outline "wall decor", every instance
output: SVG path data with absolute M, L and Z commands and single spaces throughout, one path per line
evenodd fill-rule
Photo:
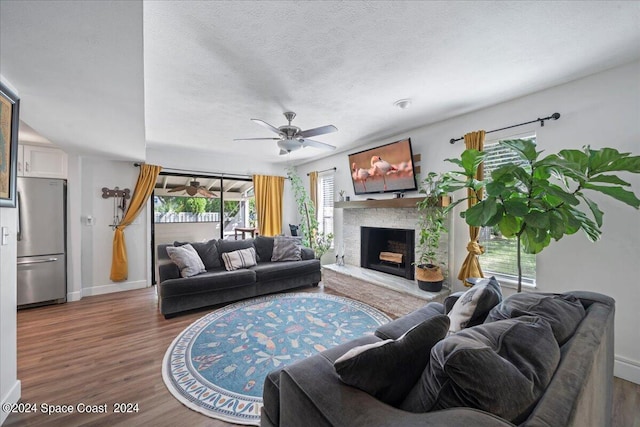
M 127 188 L 121 191 L 118 186 L 113 189 L 110 189 L 106 187 L 102 187 L 102 198 L 106 199 L 109 198 L 113 198 L 113 220 L 111 225 L 110 223 L 110 227 L 114 228 L 119 225 L 126 211 L 127 204 L 126 200 L 131 198 L 131 190 Z
M 17 158 L 18 144 L 19 104 L 19 98 L 10 90 L 0 82 L 0 207 L 16 207 Z

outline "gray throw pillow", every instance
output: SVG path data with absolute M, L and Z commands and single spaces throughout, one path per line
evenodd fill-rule
M 446 335 L 450 321 L 446 315 L 436 315 L 412 328 L 397 340 L 386 340 L 375 343 L 353 348 L 336 360 L 334 364 L 336 371 L 344 383 L 360 389 L 388 404 L 393 405 L 399 404 L 405 397 L 419 378 L 428 362 L 431 348 Z
M 301 238 L 297 237 L 281 236 L 275 236 L 272 256 L 270 260 L 275 262 L 280 261 L 298 261 L 302 259 L 301 250 Z
M 585 310 L 578 298 L 572 295 L 543 293 L 518 293 L 510 296 L 490 311 L 485 323 L 522 316 L 540 316 L 548 321 L 559 345 L 563 345 L 571 336 L 585 315 Z
M 204 265 L 206 270 L 210 270 L 221 267 L 220 256 L 218 250 L 217 239 L 213 239 L 206 242 L 181 242 L 175 241 L 173 246 L 183 246 L 188 243 L 194 248 L 200 257 Z
M 202 273 L 206 271 L 203 263 L 198 254 L 190 243 L 177 247 L 167 246 L 166 250 L 170 258 L 179 268 L 183 278 L 190 277 Z
M 254 244 L 259 261 L 270 261 L 272 257 L 273 250 L 274 244 L 274 237 L 262 236 L 257 236 L 254 240 Z
M 465 328 L 481 324 L 485 319 L 487 315 L 496 305 L 502 301 L 502 294 L 500 285 L 494 276 L 489 279 L 484 279 L 479 282 L 468 290 L 457 300 L 448 314 L 451 320 L 450 332 L 455 333 Z
M 472 327 L 450 336 L 436 344 L 432 350 L 430 360 L 420 379 L 399 407 L 404 410 L 412 412 L 426 412 L 456 407 L 469 407 L 485 411 L 503 418 L 518 425 L 527 417 L 530 410 L 543 394 L 557 368 L 560 358 L 560 350 L 548 322 L 540 317 L 521 317 Z

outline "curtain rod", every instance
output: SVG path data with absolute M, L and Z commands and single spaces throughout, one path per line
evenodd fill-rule
M 560 118 L 560 113 L 556 112 L 549 116 L 544 118 L 539 118 L 535 120 L 530 121 L 514 125 L 488 131 L 486 133 L 490 133 L 508 129 L 525 125 L 537 122 L 540 122 L 542 128 L 546 120 L 556 120 Z M 464 137 L 453 139 L 453 138 L 449 141 L 452 145 L 457 141 L 463 140 Z
M 227 178 L 248 179 L 252 179 L 252 177 L 247 175 L 233 174 L 210 172 L 204 171 L 169 169 L 171 168 L 162 168 L 161 174 L 166 174 L 168 173 L 176 175 L 191 176 L 197 175 L 199 177 L 213 177 L 217 178 L 220 177 Z M 142 163 L 133 163 L 134 167 L 138 167 L 142 165 Z
M 319 171 L 316 172 L 321 173 L 333 170 L 334 171 L 335 171 L 338 169 L 335 167 L 327 169 Z M 307 176 L 311 175 L 309 174 L 311 173 L 307 173 Z

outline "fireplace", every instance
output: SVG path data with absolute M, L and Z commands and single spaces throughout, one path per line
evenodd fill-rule
M 415 238 L 415 230 L 409 229 L 370 227 L 360 226 L 361 234 L 361 255 L 360 259 L 361 263 L 361 267 L 379 271 L 391 274 L 411 280 L 414 280 Z

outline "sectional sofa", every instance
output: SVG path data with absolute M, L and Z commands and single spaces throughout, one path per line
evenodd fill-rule
M 325 426 L 512 426 L 535 427 L 564 426 L 610 426 L 612 410 L 614 321 L 615 303 L 610 297 L 592 292 L 570 292 L 563 294 L 516 294 L 502 301 L 489 311 L 474 315 L 461 324 L 464 329 L 453 334 L 446 329 L 457 320 L 450 315 L 458 295 L 448 298 L 444 304 L 433 303 L 379 328 L 375 335 L 365 336 L 270 373 L 265 380 L 261 423 L 262 427 Z

